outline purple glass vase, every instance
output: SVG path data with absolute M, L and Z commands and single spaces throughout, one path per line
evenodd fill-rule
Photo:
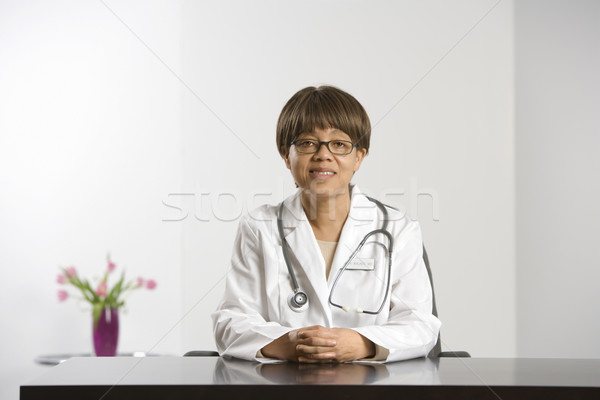
M 115 356 L 117 348 L 119 332 L 119 325 L 118 308 L 106 308 L 100 311 L 98 321 L 93 321 L 93 335 L 94 347 L 96 356 Z

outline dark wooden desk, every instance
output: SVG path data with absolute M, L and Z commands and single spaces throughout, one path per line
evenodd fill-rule
M 216 357 L 161 357 L 139 358 L 118 357 L 114 358 L 74 358 L 49 369 L 47 373 L 20 388 L 21 400 L 56 398 L 64 399 L 92 399 L 99 400 L 140 398 L 147 399 L 203 399 L 220 398 L 266 399 L 270 398 L 311 400 L 317 398 L 371 399 L 377 396 L 415 396 L 431 399 L 523 399 L 530 398 L 543 399 L 586 398 L 600 399 L 600 360 L 548 359 L 491 359 L 465 358 L 419 359 L 387 364 L 341 364 L 337 365 L 279 364 L 261 364 L 238 360 L 229 360 Z

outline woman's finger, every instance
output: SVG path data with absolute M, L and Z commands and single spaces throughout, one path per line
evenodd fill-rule
M 297 345 L 296 348 L 298 354 L 306 355 L 325 354 L 335 354 L 335 353 L 330 346 L 313 346 L 301 345 Z
M 297 340 L 297 344 L 305 345 L 310 346 L 321 346 L 332 347 L 336 346 L 337 342 L 336 340 L 331 338 L 315 337 L 308 337 L 310 338 L 300 339 Z
M 333 338 L 337 337 L 337 332 L 328 328 L 318 327 L 314 329 L 305 328 L 298 330 L 298 339 L 304 339 L 316 337 L 327 338 Z

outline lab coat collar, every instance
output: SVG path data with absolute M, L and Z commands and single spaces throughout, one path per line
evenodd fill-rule
M 377 205 L 369 199 L 365 194 L 360 191 L 357 185 L 351 185 L 351 206 L 349 215 L 344 228 L 349 224 L 353 227 L 369 225 L 375 222 L 377 218 Z
M 354 227 L 370 224 L 376 219 L 376 204 L 369 200 L 366 195 L 362 193 L 357 185 L 351 183 L 350 188 L 351 203 L 349 215 L 347 220 L 345 226 L 349 223 Z M 308 220 L 301 203 L 300 194 L 300 189 L 297 192 L 284 200 L 284 213 L 283 220 L 284 234 L 286 237 L 299 226 L 304 223 L 308 224 Z

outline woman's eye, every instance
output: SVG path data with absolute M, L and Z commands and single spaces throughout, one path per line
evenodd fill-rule
M 347 147 L 348 145 L 346 142 L 342 141 L 334 141 L 330 144 L 332 144 L 334 148 L 335 147 L 339 149 L 342 149 Z
M 313 141 L 309 140 L 303 140 L 305 141 L 300 141 L 298 144 L 302 147 L 310 147 L 315 145 L 315 143 Z

